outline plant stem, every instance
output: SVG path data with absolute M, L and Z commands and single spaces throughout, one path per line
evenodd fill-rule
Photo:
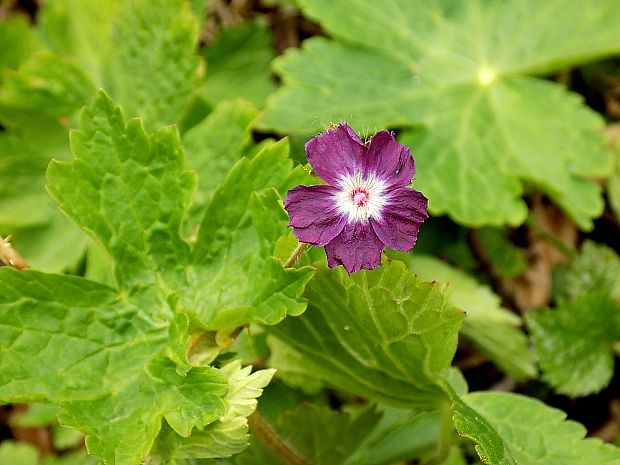
M 286 463 L 292 465 L 309 465 L 293 448 L 282 439 L 263 418 L 257 410 L 248 419 L 251 431 L 263 444 L 267 448 L 274 454 L 280 458 Z
M 429 460 L 428 465 L 438 465 L 444 462 L 449 455 L 452 446 L 453 436 L 453 425 L 451 404 L 448 402 L 444 402 L 440 408 L 440 412 L 441 416 L 440 420 L 438 441 L 436 450 L 432 458 Z
M 310 245 L 306 243 L 299 243 L 297 247 L 293 251 L 287 260 L 283 264 L 283 268 L 292 268 L 295 264 L 301 255 L 309 249 Z

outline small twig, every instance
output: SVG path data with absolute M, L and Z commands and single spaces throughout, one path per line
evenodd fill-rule
M 293 251 L 287 260 L 283 264 L 283 268 L 292 268 L 296 263 L 300 256 L 309 248 L 309 244 L 305 243 L 300 243 Z
M 0 262 L 4 263 L 6 266 L 10 266 L 19 270 L 23 270 L 29 268 L 28 264 L 25 261 L 12 247 L 10 243 L 10 235 L 6 238 L 0 237 Z

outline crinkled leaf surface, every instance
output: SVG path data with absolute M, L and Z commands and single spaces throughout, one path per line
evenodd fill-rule
M 198 37 L 198 22 L 187 2 L 182 0 L 135 0 L 130 2 L 124 2 L 113 29 L 114 47 L 111 49 L 104 75 L 105 87 L 129 116 L 144 116 L 147 127 L 154 128 L 164 124 L 178 123 L 191 95 L 197 87 L 199 61 L 195 53 Z
M 191 305 L 203 323 L 214 329 L 229 329 L 253 321 L 274 325 L 288 314 L 297 315 L 304 311 L 306 303 L 300 296 L 313 271 L 308 267 L 297 269 L 284 269 L 279 261 L 271 257 L 277 240 L 286 229 L 287 217 L 277 190 L 284 193 L 304 171 L 300 169 L 292 170 L 292 163 L 288 158 L 288 141 L 281 141 L 267 147 L 252 159 L 244 158 L 235 165 L 224 182 L 215 192 L 207 208 L 198 235 L 192 258 L 191 279 L 198 290 Z
M 450 284 L 452 291 L 450 299 L 451 304 L 466 311 L 467 315 L 463 322 L 462 334 L 473 342 L 480 350 L 509 375 L 516 379 L 522 379 L 534 376 L 536 372 L 533 359 L 533 355 L 528 348 L 528 340 L 524 333 L 520 330 L 521 320 L 517 315 L 502 307 L 498 296 L 488 287 L 478 282 L 472 277 L 461 271 L 448 265 L 444 262 L 431 256 L 415 254 L 411 258 L 409 263 L 412 270 L 423 279 L 431 279 Z
M 397 406 L 433 405 L 445 398 L 443 392 L 437 385 L 440 374 L 449 366 L 456 348 L 457 335 L 464 313 L 450 306 L 442 285 L 417 280 L 402 262 L 385 262 L 377 270 L 357 272 L 349 277 L 343 269 L 330 270 L 321 268 L 309 284 L 305 294 L 309 301 L 309 309 L 299 318 L 289 318 L 270 329 L 270 334 L 284 342 L 303 359 L 305 372 L 326 383 L 368 398 Z
M 249 103 L 239 99 L 218 104 L 210 114 L 198 124 L 187 131 L 183 136 L 183 144 L 187 166 L 196 172 L 197 178 L 196 191 L 192 199 L 192 220 L 194 216 L 198 217 L 197 222 L 201 220 L 207 202 L 211 198 L 216 187 L 223 181 L 232 167 L 241 157 L 243 151 L 250 142 L 252 125 L 258 114 L 255 108 Z
M 151 135 L 145 132 L 138 118 L 126 123 L 120 110 L 102 90 L 89 108 L 83 110 L 81 130 L 72 133 L 73 161 L 54 163 L 49 170 L 50 188 L 70 217 L 100 242 L 115 264 L 118 290 L 82 278 L 0 268 L 0 398 L 4 401 L 47 401 L 60 405 L 62 423 L 86 432 L 89 451 L 109 465 L 137 465 L 145 458 L 161 429 L 182 439 L 191 436 L 214 455 L 230 455 L 232 440 L 235 453 L 247 445 L 246 418 L 255 406 L 256 399 L 273 374 L 268 370 L 252 374 L 237 363 L 221 369 L 191 365 L 189 343 L 198 324 L 192 316 L 193 307 L 184 307 L 180 297 L 195 295 L 185 273 L 190 257 L 190 247 L 179 235 L 181 220 L 190 198 L 193 179 L 183 168 L 182 148 L 175 127 L 166 127 Z M 290 285 L 300 289 L 291 297 L 300 307 L 304 281 Z M 280 196 L 269 188 L 263 194 L 278 205 Z M 275 231 L 259 224 L 258 228 L 275 235 Z M 301 270 L 297 272 L 308 280 L 310 271 Z M 246 198 L 263 198 L 250 190 Z M 267 247 L 265 241 L 255 243 L 255 248 Z M 213 215 L 215 228 L 221 219 Z M 199 335 L 210 330 L 202 325 Z M 244 231 L 251 236 L 251 224 Z
M 61 402 L 78 399 L 91 399 L 123 386 L 134 377 L 135 367 L 145 363 L 163 348 L 166 336 L 165 310 L 148 312 L 136 305 L 120 298 L 113 289 L 84 279 L 29 271 L 19 272 L 4 267 L 1 272 L 0 336 L 2 340 L 0 346 L 0 398 L 4 401 L 30 401 L 43 400 Z
M 561 302 L 570 301 L 581 295 L 593 292 L 606 293 L 611 296 L 620 297 L 620 257 L 610 248 L 605 245 L 596 243 L 588 240 L 584 243 L 580 252 L 573 261 L 565 274 L 559 287 L 556 298 Z
M 602 213 L 603 203 L 599 188 L 584 177 L 609 175 L 611 168 L 611 155 L 598 132 L 603 123 L 596 113 L 586 108 L 579 99 L 556 84 L 528 76 L 552 71 L 620 51 L 620 33 L 614 26 L 620 19 L 620 13 L 614 0 L 598 0 L 588 5 L 588 15 L 578 8 L 567 8 L 564 0 L 547 1 L 542 9 L 534 0 L 497 2 L 440 0 L 403 0 L 370 2 L 347 0 L 335 3 L 325 0 L 300 0 L 301 9 L 340 41 L 319 38 L 306 41 L 302 50 L 289 52 L 275 62 L 275 68 L 286 84 L 270 101 L 262 125 L 268 129 L 306 134 L 325 127 L 328 122 L 346 120 L 364 133 L 378 128 L 421 124 L 425 128 L 408 134 L 402 140 L 413 147 L 418 168 L 416 186 L 428 196 L 430 210 L 435 214 L 447 213 L 457 221 L 472 226 L 522 223 L 527 209 L 521 198 L 524 182 L 536 186 L 552 198 L 584 229 L 592 228 L 592 218 Z
M 476 449 L 483 462 L 488 465 L 618 465 L 620 461 L 620 449 L 592 438 L 584 439 L 587 430 L 580 424 L 566 419 L 566 413 L 547 406 L 538 400 L 512 393 L 480 392 L 465 395 L 462 399 L 455 399 L 453 405 L 455 425 L 460 434 L 470 438 L 477 444 Z
M 126 123 L 120 110 L 105 93 L 99 92 L 91 107 L 83 110 L 80 118 L 82 130 L 71 132 L 71 144 L 75 159 L 71 162 L 54 162 L 48 170 L 49 192 L 56 198 L 65 212 L 103 245 L 116 263 L 116 277 L 125 289 L 156 282 L 155 274 L 176 281 L 189 257 L 189 247 L 181 238 L 179 233 L 182 217 L 193 187 L 193 176 L 183 168 L 183 159 L 178 135 L 174 127 L 167 127 L 150 136 L 146 134 L 139 119 L 134 119 Z
M 181 435 L 169 428 L 165 428 L 158 440 L 154 455 L 159 455 L 167 460 L 179 460 L 186 458 L 197 459 L 201 458 L 228 457 L 242 451 L 247 447 L 249 440 L 247 417 L 253 413 L 257 406 L 257 399 L 262 393 L 265 386 L 269 383 L 275 371 L 270 369 L 250 373 L 251 367 L 241 367 L 240 361 L 236 360 L 221 368 L 219 372 L 227 378 L 228 384 L 228 391 L 223 399 L 225 403 L 225 410 L 218 420 L 203 428 L 196 428 L 190 436 Z
M 156 359 L 121 389 L 116 389 L 108 395 L 93 402 L 72 401 L 63 405 L 65 412 L 60 415 L 60 422 L 83 430 L 88 433 L 86 442 L 89 452 L 111 464 L 138 464 L 149 451 L 162 425 L 162 417 L 177 434 L 186 437 L 190 435 L 195 426 L 202 426 L 215 421 L 225 412 L 225 403 L 223 398 L 229 388 L 226 377 L 216 369 L 210 367 L 194 368 L 185 376 L 180 376 L 177 372 L 175 366 L 170 360 Z
M 270 64 L 275 54 L 272 45 L 273 38 L 269 29 L 263 21 L 248 21 L 234 27 L 220 30 L 214 42 L 205 49 L 204 54 L 207 61 L 207 72 L 205 80 L 205 92 L 210 101 L 214 102 L 241 97 L 259 106 L 263 105 L 265 100 L 276 88 L 270 72 Z
M 44 171 L 51 157 L 61 158 L 68 150 L 66 131 L 68 122 L 79 108 L 90 100 L 97 86 L 107 87 L 132 116 L 143 115 L 147 125 L 154 125 L 161 121 L 172 123 L 179 121 L 190 93 L 197 88 L 196 21 L 184 1 L 162 2 L 105 0 L 100 2 L 60 1 L 51 0 L 38 10 L 39 26 L 36 30 L 50 50 L 37 52 L 17 70 L 6 72 L 4 83 L 0 88 L 0 122 L 11 130 L 9 135 L 28 148 L 4 147 L 3 159 L 12 163 L 0 165 L 0 172 L 11 178 L 9 185 L 28 186 L 19 192 L 19 196 L 0 200 L 7 208 L 2 209 L 7 216 L 30 222 L 28 231 L 13 221 L 5 222 L 1 232 L 13 235 L 15 246 L 31 265 L 50 271 L 62 271 L 75 265 L 84 252 L 85 239 L 53 209 L 46 209 L 48 201 L 29 196 L 31 192 L 44 197 Z M 20 40 L 26 53 L 34 33 L 27 29 Z M 158 68 L 145 79 L 145 70 L 154 66 Z M 57 234 L 65 228 L 67 234 Z M 49 144 L 52 139 L 61 143 Z
M 570 302 L 565 302 L 555 309 L 550 309 L 527 313 L 526 320 L 536 348 L 538 362 L 543 372 L 543 379 L 554 387 L 558 392 L 572 396 L 583 396 L 597 392 L 608 384 L 613 375 L 614 359 L 613 344 L 620 340 L 620 305 L 610 296 L 604 292 L 595 291 L 583 295 Z

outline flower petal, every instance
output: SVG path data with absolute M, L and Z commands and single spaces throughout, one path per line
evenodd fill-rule
M 325 181 L 334 185 L 345 175 L 350 175 L 363 170 L 363 160 L 367 149 L 352 129 L 346 124 L 342 123 L 337 127 L 318 135 L 306 143 L 305 147 L 307 159 L 317 174 Z
M 364 174 L 375 173 L 377 177 L 385 181 L 389 186 L 398 187 L 404 187 L 410 184 L 415 174 L 415 163 L 408 147 L 397 142 L 396 141 L 393 133 L 385 130 L 376 133 L 371 139 L 365 161 Z
M 407 251 L 413 248 L 416 242 L 419 229 L 421 225 L 428 217 L 427 211 L 428 201 L 423 194 L 415 190 L 408 188 L 399 188 L 392 191 L 388 203 L 383 209 L 381 219 L 370 218 L 370 222 L 375 233 L 384 244 L 391 248 L 403 251 Z
M 325 249 L 329 266 L 334 267 L 342 264 L 349 274 L 363 269 L 373 269 L 380 265 L 381 261 L 381 254 L 385 246 L 377 236 L 368 222 L 353 222 L 347 224 L 339 235 L 326 245 Z
M 293 233 L 300 241 L 322 246 L 328 243 L 341 232 L 347 220 L 337 209 L 337 202 L 333 199 L 338 190 L 327 185 L 305 186 L 300 185 L 288 191 L 284 206 L 289 214 L 290 220 L 289 226 L 293 227 Z

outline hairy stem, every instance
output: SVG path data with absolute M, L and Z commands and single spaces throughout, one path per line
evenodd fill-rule
M 292 268 L 296 263 L 300 256 L 304 253 L 309 249 L 310 245 L 306 243 L 299 243 L 297 247 L 293 251 L 287 260 L 284 262 L 283 267 L 286 268 Z

